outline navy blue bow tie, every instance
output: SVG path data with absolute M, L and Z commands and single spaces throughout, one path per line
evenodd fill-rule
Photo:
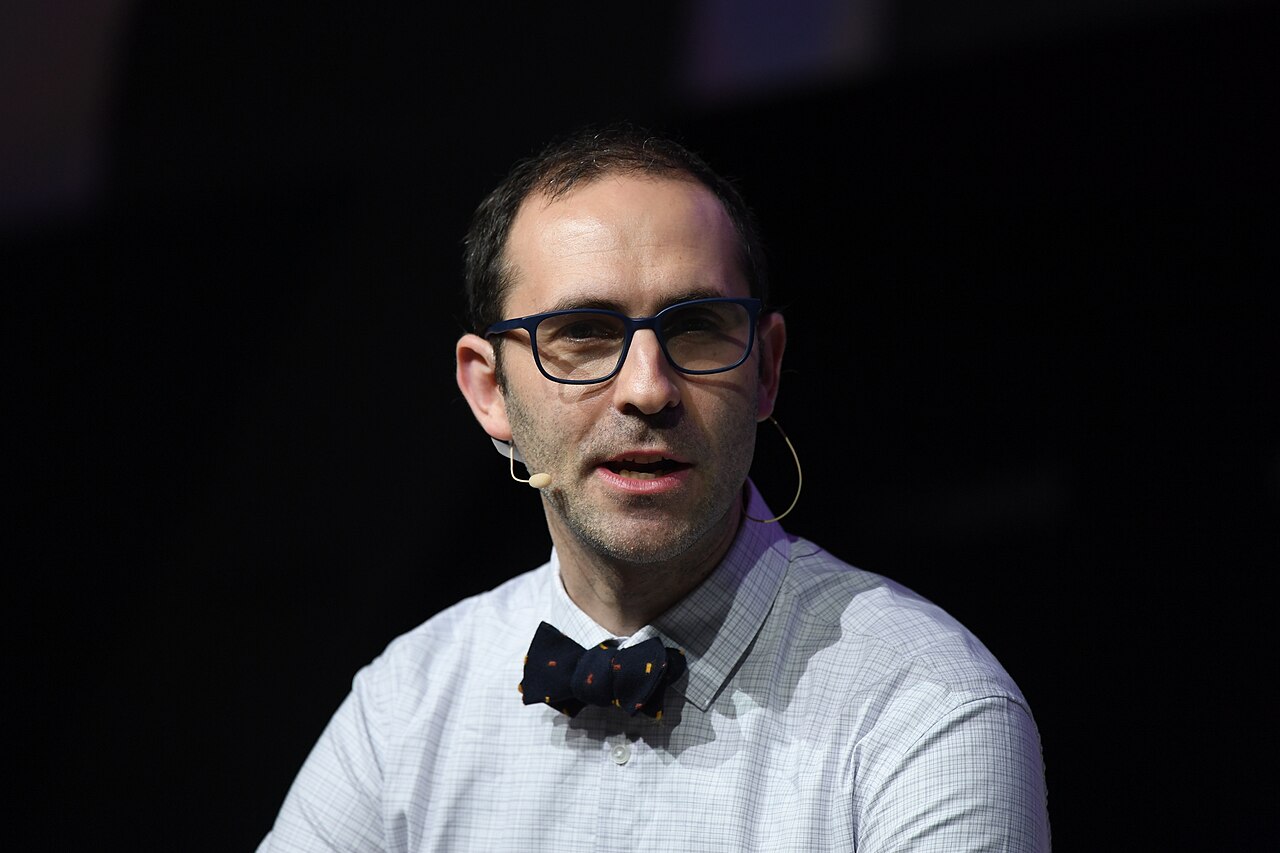
M 652 638 L 629 648 L 618 648 L 618 640 L 609 640 L 587 650 L 546 622 L 542 622 L 536 632 L 525 660 L 523 680 L 519 687 L 525 705 L 544 703 L 572 717 L 588 705 L 617 707 L 632 716 L 640 712 L 661 720 L 663 695 L 667 686 L 687 669 L 683 650 L 664 647 L 660 639 Z

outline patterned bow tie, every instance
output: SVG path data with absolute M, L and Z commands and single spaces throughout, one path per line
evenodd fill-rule
M 546 622 L 541 622 L 525 660 L 523 680 L 519 687 L 525 705 L 544 703 L 572 717 L 588 705 L 618 707 L 633 717 L 638 711 L 660 720 L 662 716 L 662 699 L 666 687 L 686 670 L 684 651 L 665 647 L 659 639 L 652 638 L 629 648 L 618 648 L 618 641 L 610 640 L 586 650 Z

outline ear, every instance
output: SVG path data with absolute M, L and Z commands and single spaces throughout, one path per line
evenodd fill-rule
M 496 354 L 490 342 L 476 334 L 466 334 L 459 339 L 456 346 L 456 380 L 475 417 L 482 427 L 491 437 L 510 442 L 512 436 L 505 407 L 505 399 L 498 381 L 496 365 Z
M 772 413 L 779 389 L 781 365 L 786 343 L 785 319 L 779 312 L 770 312 L 759 319 L 756 335 L 756 344 L 758 348 L 759 370 L 759 387 L 757 420 L 762 421 L 768 418 Z

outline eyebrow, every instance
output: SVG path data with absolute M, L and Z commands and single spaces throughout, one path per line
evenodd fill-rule
M 543 313 L 585 308 L 611 311 L 627 315 L 622 302 L 612 299 L 594 297 L 588 294 L 575 294 L 564 297 L 557 301 Z M 709 298 L 719 298 L 724 295 L 709 288 L 695 288 L 679 293 L 664 301 L 659 307 L 659 311 L 678 303 Z

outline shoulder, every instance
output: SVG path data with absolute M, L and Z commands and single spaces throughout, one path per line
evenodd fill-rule
M 792 540 L 788 569 L 763 638 L 781 669 L 791 671 L 792 699 L 801 698 L 798 708 L 826 737 L 849 748 L 860 792 L 872 792 L 914 760 L 926 782 L 957 766 L 1033 780 L 1042 777 L 1038 734 L 1031 712 L 1019 688 L 997 659 L 972 632 L 935 603 L 886 577 L 850 566 L 808 541 Z
M 1026 704 L 1016 684 L 992 654 L 974 634 L 942 608 L 912 590 L 885 577 L 849 565 L 806 539 L 792 540 L 788 570 L 779 595 L 780 612 L 792 623 L 790 629 L 816 644 L 815 658 L 824 652 L 841 666 L 856 665 L 861 686 L 885 680 L 903 688 L 910 684 L 949 696 L 948 705 L 985 697 L 1003 698 Z

